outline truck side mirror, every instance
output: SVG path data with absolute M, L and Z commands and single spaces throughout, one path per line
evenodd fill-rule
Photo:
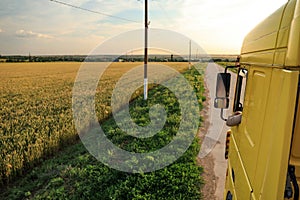
M 216 92 L 216 97 L 214 103 L 214 107 L 216 108 L 227 109 L 229 106 L 229 94 L 230 88 L 231 74 L 229 73 L 218 73 L 217 77 Z

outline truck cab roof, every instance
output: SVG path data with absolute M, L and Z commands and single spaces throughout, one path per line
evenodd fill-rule
M 295 0 L 290 0 L 271 15 L 259 24 L 245 37 L 242 48 L 241 53 L 241 64 L 257 64 L 265 66 L 273 66 L 281 68 L 291 68 L 300 66 L 300 2 Z

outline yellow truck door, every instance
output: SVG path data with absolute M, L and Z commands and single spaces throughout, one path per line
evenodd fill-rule
M 298 83 L 299 72 L 282 69 L 272 68 L 266 68 L 253 66 L 249 68 L 246 93 L 244 104 L 243 117 L 242 122 L 239 126 L 232 128 L 232 143 L 236 143 L 236 148 L 231 147 L 230 151 L 237 151 L 239 156 L 234 152 L 230 153 L 229 163 L 234 172 L 237 167 L 246 174 L 235 175 L 235 182 L 239 182 L 238 179 L 242 179 L 246 176 L 248 180 L 243 182 L 243 190 L 237 185 L 234 186 L 237 199 L 250 199 L 249 194 L 241 191 L 252 189 L 252 198 L 259 199 L 283 199 L 289 156 L 291 141 Z M 244 185 L 249 182 L 248 186 Z
M 272 69 L 270 68 L 254 67 L 250 67 L 248 74 L 247 87 L 244 105 L 242 124 L 238 127 L 237 134 L 235 134 L 236 142 L 242 158 L 243 163 L 249 179 L 250 183 L 254 183 L 254 177 L 257 165 L 256 165 L 260 148 L 261 138 L 263 134 L 264 122 L 267 117 L 266 109 L 268 98 Z
M 274 68 L 272 74 L 269 90 L 268 104 L 265 109 L 266 114 L 262 131 L 261 141 L 256 166 L 255 175 L 253 178 L 253 191 L 257 199 L 284 199 L 284 192 L 286 181 L 289 156 L 292 137 L 294 117 L 297 96 L 299 73 L 298 71 L 293 71 L 282 69 L 278 69 Z

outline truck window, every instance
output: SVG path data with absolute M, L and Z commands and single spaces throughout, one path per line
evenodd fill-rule
M 235 112 L 239 111 L 243 111 L 243 106 L 245 94 L 245 90 L 246 86 L 248 71 L 246 69 L 242 68 L 240 68 L 238 72 L 238 75 L 236 85 L 235 95 L 233 111 Z

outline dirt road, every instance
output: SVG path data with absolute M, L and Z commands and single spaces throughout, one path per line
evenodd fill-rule
M 226 132 L 229 128 L 225 124 L 225 123 L 220 117 L 220 110 L 213 107 L 213 103 L 215 94 L 216 86 L 216 81 L 217 73 L 225 71 L 223 70 L 225 69 L 214 63 L 209 63 L 206 69 L 205 74 L 205 79 L 207 94 L 207 99 L 204 111 L 203 111 L 202 115 L 204 115 L 205 123 L 203 127 L 200 131 L 200 138 L 202 138 L 202 142 L 201 149 L 198 156 L 199 160 L 205 171 L 203 176 L 206 184 L 202 190 L 203 195 L 203 199 L 208 200 L 216 199 L 219 200 L 223 199 L 223 193 L 225 182 L 227 165 L 227 161 L 225 160 L 224 155 Z M 236 76 L 236 75 L 232 73 L 230 96 L 230 101 L 232 105 Z M 230 112 L 231 108 L 227 110 L 224 111 L 226 118 Z

